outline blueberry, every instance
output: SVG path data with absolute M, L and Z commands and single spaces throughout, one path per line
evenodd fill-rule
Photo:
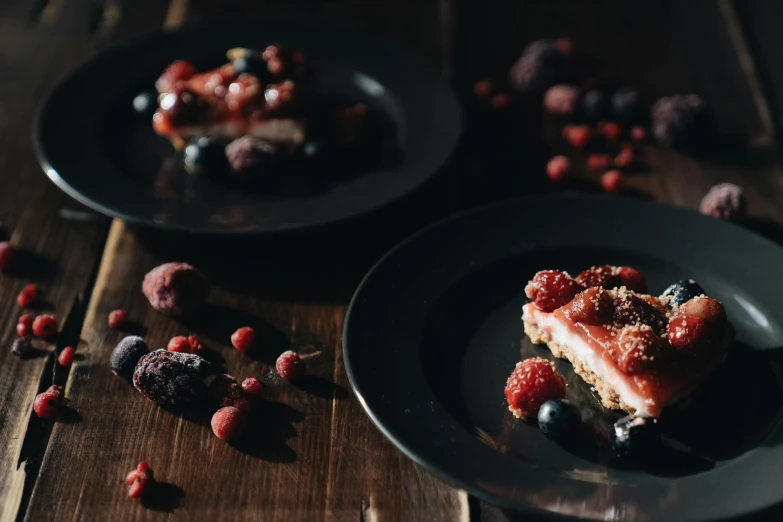
M 141 358 L 148 353 L 148 348 L 145 342 L 140 337 L 134 336 L 128 336 L 121 340 L 119 344 L 115 347 L 110 356 L 110 369 L 117 375 L 126 379 L 130 379 L 133 375 L 136 365 Z
M 255 52 L 252 52 L 245 56 L 237 58 L 232 61 L 232 65 L 237 75 L 243 74 L 245 73 L 253 75 L 264 81 L 268 80 L 269 73 L 266 62 Z
M 548 437 L 558 441 L 566 441 L 573 437 L 581 429 L 581 417 L 579 411 L 573 406 L 558 400 L 549 400 L 543 404 L 539 410 L 538 417 L 539 426 L 542 432 Z
M 619 419 L 614 425 L 611 431 L 611 438 L 614 450 L 618 457 L 637 460 L 652 456 L 656 451 L 660 443 L 660 434 L 656 421 L 652 419 L 630 415 Z
M 190 141 L 186 147 L 184 153 L 184 161 L 186 166 L 190 169 L 199 169 L 218 170 L 226 165 L 226 158 L 224 144 L 215 138 L 207 137 L 199 137 Z
M 612 95 L 611 104 L 612 115 L 614 119 L 622 123 L 628 124 L 636 122 L 639 118 L 641 106 L 638 92 L 630 89 L 619 89 Z
M 693 280 L 681 280 L 668 287 L 661 296 L 671 296 L 669 303 L 670 308 L 673 304 L 680 305 L 697 296 L 704 295 L 705 293 L 702 287 Z
M 154 113 L 156 106 L 155 96 L 148 92 L 141 92 L 133 100 L 133 109 L 137 114 L 146 116 Z
M 582 108 L 585 115 L 591 120 L 596 121 L 608 118 L 610 102 L 608 95 L 604 92 L 599 90 L 591 90 L 584 94 L 582 102 Z

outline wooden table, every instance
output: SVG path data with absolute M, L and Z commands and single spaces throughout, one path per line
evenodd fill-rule
M 579 49 L 601 58 L 606 76 L 637 87 L 650 99 L 673 93 L 699 92 L 714 108 L 720 132 L 734 137 L 708 158 L 697 158 L 651 143 L 642 148 L 650 172 L 629 177 L 628 185 L 636 194 L 694 208 L 708 187 L 727 180 L 745 186 L 756 228 L 777 238 L 783 191 L 770 111 L 745 40 L 743 27 L 732 1 L 595 0 L 590 2 L 485 0 L 478 2 L 451 0 L 2 0 L 0 14 L 0 219 L 12 242 L 23 252 L 20 270 L 0 277 L 0 490 L 0 521 L 131 520 L 375 521 L 380 520 L 500 521 L 514 518 L 430 476 L 397 451 L 372 424 L 352 395 L 342 362 L 341 329 L 348 299 L 363 273 L 380 254 L 411 231 L 446 213 L 502 197 L 551 190 L 543 175 L 543 161 L 564 147 L 550 121 L 514 108 L 499 113 L 483 108 L 471 97 L 471 84 L 484 77 L 501 78 L 524 44 L 536 38 L 570 36 Z M 320 234 L 236 242 L 160 237 L 87 212 L 47 181 L 35 159 L 30 137 L 36 107 L 48 89 L 80 62 L 109 45 L 158 28 L 234 16 L 251 17 L 311 17 L 336 25 L 365 30 L 395 41 L 433 62 L 456 87 L 466 105 L 465 141 L 437 184 L 367 222 Z M 270 382 L 263 424 L 246 443 L 233 447 L 212 436 L 207 419 L 178 417 L 152 404 L 108 370 L 109 351 L 124 334 L 107 328 L 107 314 L 123 307 L 153 348 L 177 334 L 197 333 L 236 376 L 257 375 Z M 185 259 L 204 269 L 214 282 L 209 319 L 198 324 L 181 323 L 153 311 L 139 291 L 143 275 L 157 264 Z M 74 345 L 79 356 L 71 369 L 58 368 L 52 353 L 21 361 L 9 351 L 19 313 L 14 297 L 30 281 L 41 287 L 46 307 L 63 322 L 57 348 Z M 142 459 L 151 463 L 166 495 L 145 506 L 128 499 L 122 477 Z M 312 378 L 298 388 L 274 378 L 273 361 L 288 346 L 307 355 Z M 33 397 L 54 382 L 66 385 L 68 408 L 57 422 L 43 422 L 30 412 Z M 230 332 L 247 323 L 260 329 L 264 349 L 251 359 L 229 347 Z M 581 179 L 595 181 L 596 175 L 580 173 Z

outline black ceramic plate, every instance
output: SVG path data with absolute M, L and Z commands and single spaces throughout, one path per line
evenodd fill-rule
M 461 129 L 461 112 L 455 95 L 433 69 L 397 48 L 351 32 L 300 23 L 235 23 L 187 28 L 177 32 L 156 34 L 100 55 L 80 67 L 55 88 L 40 110 L 35 137 L 40 161 L 48 176 L 69 195 L 98 211 L 128 221 L 167 229 L 222 233 L 287 231 L 338 222 L 381 207 L 416 189 L 436 173 L 454 149 Z M 261 48 L 276 41 L 301 51 L 318 72 L 317 95 L 330 103 L 366 103 L 379 125 L 375 156 L 363 164 L 311 165 L 290 169 L 274 186 L 238 186 L 225 183 L 221 178 L 187 175 L 168 141 L 152 132 L 150 116 L 139 118 L 132 108 L 134 97 L 143 90 L 154 90 L 154 82 L 164 68 L 174 59 L 188 59 L 199 67 L 212 67 L 225 63 L 225 51 L 235 46 Z
M 685 210 L 639 200 L 578 196 L 558 196 L 523 199 L 475 210 L 433 225 L 401 244 L 379 262 L 361 284 L 351 304 L 344 332 L 345 363 L 353 388 L 373 421 L 409 457 L 444 479 L 502 507 L 552 516 L 576 516 L 597 520 L 673 521 L 712 520 L 756 511 L 783 502 L 783 461 L 782 392 L 777 349 L 783 345 L 783 316 L 780 305 L 783 288 L 783 249 L 744 229 Z M 724 304 L 737 335 L 726 364 L 692 399 L 691 404 L 665 414 L 660 422 L 666 441 L 657 459 L 645 465 L 628 465 L 613 458 L 607 438 L 609 425 L 621 415 L 602 408 L 587 386 L 563 360 L 556 363 L 569 382 L 568 399 L 578 404 L 588 433 L 580 445 L 567 449 L 546 438 L 537 427 L 512 418 L 502 392 L 516 361 L 534 354 L 552 358 L 545 348 L 533 346 L 524 334 L 520 318 L 526 282 L 540 269 L 557 268 L 575 273 L 596 264 L 631 265 L 644 272 L 652 291 L 659 294 L 673 281 L 692 277 Z

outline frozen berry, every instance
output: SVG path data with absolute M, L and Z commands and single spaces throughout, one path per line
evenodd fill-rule
M 120 309 L 110 312 L 108 319 L 108 326 L 111 328 L 120 328 L 126 323 L 127 319 L 127 311 Z
M 261 173 L 265 171 L 276 171 L 280 154 L 279 146 L 273 143 L 255 138 L 251 136 L 244 136 L 234 140 L 225 147 L 225 155 L 232 171 L 238 174 L 245 175 L 253 173 Z
M 589 120 L 596 122 L 605 119 L 609 114 L 610 101 L 608 95 L 602 91 L 598 90 L 592 90 L 585 93 L 582 100 L 582 110 Z
M 642 141 L 646 138 L 646 131 L 644 127 L 639 126 L 635 126 L 631 128 L 630 134 L 632 139 L 637 142 Z
M 610 289 L 621 286 L 621 280 L 614 267 L 608 265 L 594 266 L 577 275 L 575 281 L 586 288 L 597 287 L 601 287 L 606 289 Z
M 631 89 L 619 89 L 612 94 L 611 103 L 611 109 L 612 117 L 618 121 L 627 124 L 634 123 L 639 119 L 641 111 L 641 103 L 639 93 Z
M 32 334 L 32 328 L 34 317 L 28 314 L 24 314 L 19 318 L 18 323 L 16 328 L 17 332 L 20 336 L 26 336 Z
M 205 388 L 203 378 L 208 371 L 209 364 L 197 355 L 186 353 L 175 353 L 160 349 L 143 356 L 138 362 L 133 375 L 133 383 L 139 392 L 152 401 L 164 406 L 182 407 L 188 404 L 201 395 Z
M 15 252 L 13 247 L 9 242 L 5 241 L 0 241 L 0 272 L 5 272 L 12 266 L 15 255 Z
M 57 335 L 58 331 L 58 327 L 57 322 L 54 316 L 48 314 L 44 314 L 36 317 L 33 322 L 33 334 L 37 337 L 44 339 L 49 339 Z
M 52 386 L 44 392 L 37 395 L 34 401 L 34 410 L 37 416 L 43 419 L 47 419 L 56 415 L 59 411 L 62 399 L 62 387 L 58 386 Z
M 652 127 L 653 134 L 657 140 L 674 146 L 683 147 L 693 146 L 704 140 L 709 130 L 709 120 L 706 105 L 698 95 L 678 95 L 660 99 L 651 109 Z
M 548 400 L 542 404 L 538 412 L 537 418 L 539 427 L 546 436 L 554 440 L 562 442 L 567 442 L 571 440 L 579 434 L 581 426 L 581 417 L 578 409 L 571 405 L 559 400 Z
M 626 326 L 612 344 L 610 349 L 610 353 L 620 370 L 630 375 L 651 372 L 659 367 L 664 353 L 664 343 L 648 324 L 636 325 Z
M 550 87 L 555 84 L 560 74 L 562 56 L 551 40 L 539 40 L 528 45 L 523 51 L 522 55 L 512 66 L 509 72 L 509 82 L 520 92 L 541 95 Z
M 724 183 L 713 186 L 701 200 L 699 209 L 702 214 L 724 220 L 741 220 L 747 216 L 747 203 L 742 190 L 739 186 L 729 183 Z
M 75 352 L 73 347 L 68 346 L 63 349 L 58 357 L 58 363 L 62 366 L 70 366 L 74 360 Z
M 621 280 L 621 284 L 630 290 L 639 293 L 646 293 L 648 290 L 645 277 L 637 270 L 631 267 L 625 266 L 617 267 L 617 273 Z
M 511 104 L 511 99 L 509 95 L 505 93 L 499 93 L 491 98 L 490 103 L 493 108 L 497 110 L 504 110 L 508 108 Z
M 572 85 L 555 85 L 546 91 L 544 99 L 544 106 L 547 111 L 552 114 L 569 117 L 573 115 L 579 100 L 580 92 L 578 88 Z
M 223 169 L 226 164 L 225 144 L 216 138 L 212 137 L 198 137 L 190 141 L 185 148 L 183 155 L 183 160 L 186 167 L 192 171 L 200 169 L 205 169 L 213 172 L 217 172 Z
M 593 287 L 578 293 L 564 311 L 565 315 L 573 321 L 589 325 L 602 325 L 612 321 L 614 310 L 614 304 L 612 298 L 607 291 L 599 287 Z
M 698 296 L 690 299 L 680 306 L 680 312 L 687 315 L 701 318 L 711 325 L 721 325 L 725 324 L 727 318 L 725 309 L 721 303 L 715 299 L 704 296 Z
M 247 398 L 254 402 L 260 401 L 264 396 L 264 387 L 262 383 L 257 379 L 253 377 L 247 377 L 241 384 L 242 391 Z
M 289 350 L 279 356 L 276 362 L 276 369 L 278 373 L 283 379 L 291 381 L 296 380 L 302 376 L 305 370 L 304 363 L 296 352 Z
M 603 171 L 612 165 L 612 161 L 611 157 L 607 154 L 599 153 L 594 153 L 589 155 L 587 160 L 588 168 L 592 170 L 599 171 Z
M 226 399 L 237 399 L 243 397 L 241 387 L 235 378 L 229 374 L 222 374 L 215 377 L 209 385 L 209 391 L 213 399 L 219 404 L 223 404 Z
M 667 335 L 669 342 L 679 353 L 697 357 L 703 354 L 716 339 L 713 329 L 709 328 L 705 320 L 699 317 L 685 315 L 681 315 L 672 319 L 669 323 L 667 331 Z
M 192 353 L 199 354 L 203 349 L 203 345 L 196 336 L 189 336 L 187 339 L 190 346 L 190 352 Z
M 566 304 L 572 300 L 576 294 L 585 289 L 566 273 L 554 270 L 539 271 L 528 284 L 525 289 L 526 296 L 531 299 L 538 308 L 545 312 L 550 312 Z
M 254 329 L 250 327 L 242 327 L 234 332 L 231 337 L 231 344 L 238 350 L 244 352 L 251 350 L 255 344 L 256 338 L 256 333 Z
M 20 307 L 26 308 L 33 304 L 38 298 L 38 293 L 37 286 L 33 284 L 27 284 L 17 296 L 17 302 Z
M 181 316 L 190 315 L 199 309 L 203 305 L 209 291 L 209 284 L 205 277 L 191 265 L 184 263 L 167 263 L 157 267 L 146 274 L 141 288 L 153 308 L 163 313 Z
M 170 64 L 164 71 L 155 84 L 158 91 L 162 92 L 170 90 L 176 83 L 186 80 L 193 76 L 197 72 L 194 66 L 188 62 L 183 60 L 177 60 Z
M 582 149 L 588 144 L 591 138 L 591 133 L 590 128 L 586 125 L 572 125 L 564 128 L 564 137 L 571 146 L 577 149 Z
M 135 499 L 141 498 L 149 489 L 153 485 L 154 479 L 153 471 L 146 462 L 141 462 L 134 471 L 133 470 L 126 475 L 125 482 L 129 489 L 128 488 L 129 497 Z
M 493 92 L 494 88 L 493 83 L 489 80 L 483 80 L 478 82 L 474 86 L 473 91 L 475 95 L 479 98 L 484 99 L 489 97 Z
M 25 335 L 14 340 L 11 350 L 14 355 L 21 357 L 25 357 L 31 353 L 34 349 L 32 342 L 32 336 L 28 335 Z
M 121 340 L 112 351 L 109 361 L 111 370 L 117 375 L 124 378 L 131 378 L 138 362 L 141 358 L 148 353 L 148 347 L 141 337 L 133 336 L 128 336 Z
M 613 426 L 611 432 L 611 439 L 615 453 L 619 457 L 633 460 L 649 458 L 655 455 L 660 443 L 660 433 L 657 426 L 657 420 L 629 415 L 618 420 Z
M 186 353 L 190 353 L 191 349 L 190 343 L 186 337 L 182 336 L 177 336 L 172 338 L 169 342 L 166 349 L 170 352 Z
M 622 169 L 626 169 L 632 165 L 634 161 L 634 156 L 633 152 L 629 149 L 624 149 L 615 157 L 614 162 L 615 166 Z
M 605 137 L 607 141 L 612 142 L 618 141 L 622 133 L 622 129 L 618 123 L 612 122 L 604 122 L 600 127 L 600 133 Z
M 681 280 L 671 285 L 663 292 L 662 297 L 667 298 L 667 302 L 669 307 L 682 305 L 687 301 L 695 297 L 706 294 L 703 289 L 695 280 Z
M 620 190 L 622 183 L 622 177 L 621 173 L 617 170 L 611 170 L 604 173 L 601 177 L 601 184 L 603 189 L 608 192 L 613 193 L 617 192 Z
M 241 436 L 245 426 L 245 415 L 239 409 L 229 406 L 220 409 L 214 414 L 211 420 L 211 425 L 214 435 L 222 440 L 229 441 L 235 440 Z
M 549 179 L 555 182 L 561 181 L 563 179 L 569 174 L 571 168 L 569 159 L 563 155 L 554 157 L 547 163 L 546 172 Z
M 518 363 L 507 381 L 505 389 L 505 394 L 510 410 L 515 417 L 530 421 L 536 417 L 542 404 L 550 400 L 558 400 L 564 398 L 566 394 L 566 380 L 556 371 L 553 363 L 539 357 L 533 357 Z

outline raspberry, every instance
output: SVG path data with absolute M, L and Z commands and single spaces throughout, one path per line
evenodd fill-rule
M 220 409 L 214 414 L 211 420 L 211 425 L 214 435 L 222 440 L 229 441 L 236 440 L 243 432 L 245 424 L 245 415 L 239 409 L 229 406 Z
M 137 364 L 142 357 L 148 353 L 148 348 L 144 341 L 139 337 L 135 336 L 128 336 L 121 340 L 113 350 L 110 356 L 110 367 L 113 373 L 121 377 L 128 379 L 132 377 Z
M 570 302 L 576 294 L 585 289 L 580 285 L 566 273 L 554 270 L 546 270 L 538 272 L 525 288 L 525 293 L 533 302 L 538 308 L 545 312 L 550 312 Z
M 614 322 L 620 325 L 631 325 L 646 324 L 652 326 L 660 334 L 665 329 L 666 321 L 665 312 L 658 306 L 653 305 L 642 297 L 626 290 L 621 289 L 616 292 L 616 296 L 614 300 L 615 307 Z
M 146 274 L 141 288 L 153 308 L 165 314 L 183 316 L 192 314 L 202 306 L 209 291 L 209 284 L 205 277 L 192 266 L 185 263 L 167 263 L 157 267 Z
M 190 352 L 192 353 L 199 354 L 203 349 L 203 345 L 196 336 L 189 336 L 187 339 L 190 346 Z
M 619 191 L 621 187 L 622 183 L 622 177 L 621 173 L 617 170 L 611 170 L 604 173 L 601 177 L 601 184 L 603 189 L 608 192 L 614 193 Z
M 183 60 L 177 60 L 170 64 L 164 71 L 155 84 L 158 92 L 163 92 L 168 91 L 177 83 L 188 79 L 196 73 L 196 70 L 194 66 L 188 62 Z
M 129 489 L 129 498 L 138 499 L 142 497 L 154 483 L 153 471 L 146 462 L 141 462 L 134 471 L 133 470 L 126 475 L 125 482 Z
M 25 335 L 14 340 L 11 350 L 14 355 L 18 356 L 23 358 L 30 354 L 34 348 L 32 342 L 32 337 L 29 335 Z
M 63 349 L 60 354 L 58 358 L 58 363 L 62 366 L 70 366 L 74 360 L 75 352 L 73 347 L 68 346 Z
M 54 337 L 58 332 L 58 327 L 56 319 L 52 315 L 44 314 L 45 315 L 40 315 L 33 320 L 33 332 L 36 337 L 47 339 Z
M 4 272 L 8 270 L 12 266 L 15 255 L 15 251 L 13 246 L 5 240 L 0 243 L 0 272 Z
M 612 158 L 607 154 L 599 154 L 595 153 L 589 155 L 587 161 L 589 169 L 598 171 L 602 171 L 608 168 L 612 163 Z
M 32 334 L 33 316 L 28 314 L 24 314 L 19 318 L 18 323 L 16 328 L 17 332 L 21 336 L 26 336 Z
M 304 372 L 304 364 L 299 355 L 296 352 L 290 351 L 283 352 L 276 361 L 276 370 L 281 377 L 286 380 L 293 381 L 301 377 Z
M 554 364 L 540 357 L 534 357 L 518 363 L 507 381 L 505 389 L 505 395 L 511 412 L 518 418 L 525 420 L 531 420 L 535 419 L 542 404 L 549 400 L 558 400 L 564 398 L 566 394 L 566 381 L 555 369 Z
M 209 365 L 205 360 L 193 354 L 168 352 L 162 348 L 143 356 L 139 361 L 133 375 L 133 384 L 144 396 L 162 406 L 182 407 L 192 402 L 201 395 L 204 389 L 203 377 L 207 373 Z
M 588 144 L 591 138 L 591 133 L 590 128 L 586 125 L 572 125 L 564 128 L 564 137 L 575 149 L 582 149 Z
M 183 336 L 176 336 L 169 341 L 167 348 L 168 352 L 190 353 L 191 349 L 191 345 L 187 338 Z
M 620 137 L 622 133 L 622 129 L 620 125 L 616 123 L 612 122 L 607 122 L 600 126 L 600 132 L 608 141 L 612 142 L 616 142 Z
M 24 308 L 28 307 L 36 301 L 38 297 L 37 287 L 33 284 L 29 284 L 24 287 L 17 297 L 17 302 L 20 307 Z
M 747 216 L 747 202 L 744 196 L 743 191 L 739 186 L 729 183 L 724 183 L 713 186 L 701 200 L 699 209 L 702 214 L 720 219 L 729 220 L 741 220 Z
M 231 337 L 231 344 L 238 350 L 244 352 L 248 351 L 253 348 L 256 340 L 256 334 L 254 329 L 250 327 L 242 327 L 234 332 Z
M 696 145 L 707 136 L 709 129 L 709 118 L 706 106 L 702 99 L 696 95 L 678 95 L 674 96 L 661 98 L 651 109 L 652 131 L 655 138 L 662 142 L 679 147 L 686 147 Z
M 540 40 L 531 43 L 524 49 L 522 55 L 512 66 L 509 72 L 509 83 L 515 87 L 520 92 L 540 95 L 555 83 L 560 74 L 561 64 L 561 56 L 557 48 L 548 40 Z
M 578 293 L 564 311 L 565 315 L 573 321 L 589 325 L 602 325 L 611 321 L 613 316 L 614 308 L 613 300 L 607 291 L 599 287 L 593 287 Z
M 278 160 L 280 149 L 276 144 L 249 136 L 244 136 L 234 140 L 225 147 L 225 154 L 231 168 L 236 173 L 246 175 L 254 172 L 261 173 L 265 166 L 274 169 Z
M 254 402 L 260 401 L 264 396 L 264 387 L 262 383 L 257 379 L 253 377 L 248 377 L 241 383 L 241 387 L 244 394 L 248 399 Z
M 660 366 L 664 353 L 663 349 L 664 343 L 648 324 L 627 326 L 622 330 L 610 349 L 610 354 L 619 368 L 627 374 L 631 375 L 651 372 Z
M 560 181 L 568 175 L 571 167 L 568 158 L 564 156 L 554 156 L 547 164 L 546 169 L 546 173 L 549 179 L 555 182 Z
M 127 319 L 127 311 L 120 309 L 119 310 L 115 310 L 110 313 L 108 319 L 108 326 L 111 328 L 120 328 L 126 323 Z
M 646 131 L 644 127 L 638 126 L 633 126 L 630 133 L 632 139 L 637 142 L 642 141 L 646 138 Z
M 625 149 L 618 154 L 614 160 L 614 164 L 619 168 L 625 169 L 629 167 L 633 164 L 634 160 L 634 155 L 632 151 L 628 149 Z
M 37 416 L 43 419 L 51 418 L 59 412 L 62 398 L 62 387 L 58 386 L 52 386 L 44 392 L 37 395 L 34 401 L 34 410 Z
M 544 98 L 544 107 L 549 113 L 562 116 L 570 116 L 574 114 L 580 95 L 580 90 L 576 87 L 572 85 L 555 85 L 546 91 Z
M 475 95 L 479 98 L 484 99 L 488 98 L 492 93 L 494 89 L 493 83 L 489 80 L 483 80 L 478 82 L 474 86 L 473 91 Z
M 645 278 L 639 271 L 631 267 L 626 266 L 622 266 L 617 269 L 617 273 L 621 280 L 622 285 L 631 290 L 638 293 L 647 293 L 648 290 Z
M 681 315 L 672 319 L 669 323 L 667 330 L 669 343 L 680 353 L 691 356 L 699 356 L 705 353 L 710 344 L 715 341 L 715 336 L 705 320 L 699 317 L 685 315 Z
M 493 108 L 497 110 L 504 110 L 508 108 L 511 104 L 511 99 L 509 95 L 505 93 L 499 93 L 491 98 L 490 103 Z
M 687 315 L 700 318 L 710 325 L 723 325 L 727 319 L 725 310 L 722 304 L 718 300 L 703 296 L 697 296 L 682 304 L 680 308 L 680 312 Z
M 621 285 L 621 279 L 616 273 L 614 267 L 606 265 L 592 267 L 582 272 L 575 278 L 576 282 L 586 288 L 597 287 L 601 287 L 607 289 L 611 289 Z

